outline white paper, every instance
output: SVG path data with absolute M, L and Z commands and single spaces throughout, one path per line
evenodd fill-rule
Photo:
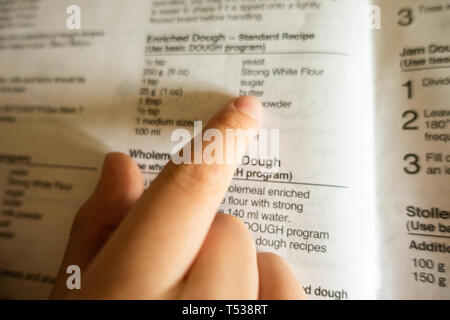
M 381 8 L 383 27 L 376 34 L 374 49 L 376 53 L 376 101 L 377 195 L 377 242 L 381 277 L 379 298 L 437 299 L 449 299 L 450 237 L 449 229 L 450 167 L 449 137 L 450 131 L 450 77 L 450 1 L 403 1 L 377 1 Z
M 385 288 L 386 275 L 397 268 L 396 261 L 386 261 L 384 253 L 396 255 L 396 245 L 379 252 L 379 243 L 397 229 L 397 222 L 386 219 L 387 211 L 397 210 L 398 204 L 378 200 L 403 193 L 404 176 L 391 178 L 385 192 L 375 192 L 375 176 L 384 178 L 391 162 L 381 163 L 375 152 L 373 130 L 381 117 L 371 89 L 389 83 L 374 81 L 371 71 L 380 62 L 371 58 L 375 46 L 383 47 L 378 38 L 371 42 L 372 31 L 367 27 L 368 1 L 353 0 L 331 1 L 223 1 L 219 4 L 209 1 L 130 1 L 78 1 L 81 11 L 81 30 L 68 30 L 66 26 L 68 1 L 38 1 L 30 8 L 17 1 L 9 5 L 22 11 L 11 20 L 16 24 L 0 28 L 0 190 L 2 197 L 0 221 L 0 298 L 46 298 L 61 261 L 70 226 L 77 209 L 92 191 L 98 178 L 104 154 L 113 150 L 130 154 L 141 167 L 147 186 L 165 163 L 174 144 L 169 137 L 176 127 L 193 128 L 186 125 L 197 119 L 205 121 L 228 100 L 239 94 L 257 95 L 265 104 L 263 128 L 280 130 L 279 172 L 287 174 L 264 182 L 258 166 L 244 165 L 238 170 L 220 209 L 224 212 L 239 215 L 252 231 L 260 251 L 271 251 L 286 257 L 311 298 L 352 299 L 378 297 L 377 287 Z M 384 297 L 421 297 L 418 292 L 407 292 L 393 282 Z M 379 146 L 393 142 L 382 135 L 377 135 Z M 269 213 L 278 214 L 276 222 L 265 219 Z M 445 202 L 445 190 L 435 196 Z M 388 232 L 379 231 L 375 225 L 383 225 Z M 393 158 L 398 150 L 389 145 Z M 391 101 L 395 92 L 382 98 Z M 286 195 L 271 196 L 270 191 Z M 437 297 L 446 296 L 439 291 Z

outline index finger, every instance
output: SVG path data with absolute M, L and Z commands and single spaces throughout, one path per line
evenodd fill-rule
M 122 223 L 103 251 L 103 255 L 107 255 L 108 247 L 115 252 L 127 252 L 127 260 L 139 260 L 148 258 L 150 262 L 145 265 L 145 272 L 160 272 L 164 270 L 164 278 L 175 281 L 182 277 L 193 261 L 199 250 L 236 169 L 236 162 L 227 163 L 225 150 L 222 154 L 223 163 L 180 164 L 176 165 L 171 161 L 154 181 Z M 210 120 L 205 128 L 204 133 L 209 129 L 215 129 L 216 133 L 220 132 L 223 137 L 227 137 L 227 130 L 233 129 L 232 139 L 224 139 L 222 149 L 232 149 L 226 151 L 237 156 L 242 156 L 252 135 L 256 134 L 256 130 L 259 126 L 261 121 L 262 105 L 256 98 L 245 96 L 237 99 L 229 103 Z M 202 141 L 203 151 L 211 145 L 212 141 Z M 134 264 L 133 273 L 139 268 L 138 264 Z M 242 146 L 236 140 L 245 141 Z M 113 257 L 114 253 L 110 252 L 109 257 Z M 121 263 L 118 258 L 114 263 Z M 215 143 L 216 148 L 221 143 Z

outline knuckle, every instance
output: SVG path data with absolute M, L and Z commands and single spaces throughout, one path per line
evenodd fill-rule
M 200 197 L 216 195 L 223 180 L 222 171 L 218 168 L 214 168 L 216 167 L 203 164 L 199 165 L 195 164 L 181 164 L 182 168 L 177 168 L 173 167 L 171 178 L 173 183 L 176 187 L 184 192 Z

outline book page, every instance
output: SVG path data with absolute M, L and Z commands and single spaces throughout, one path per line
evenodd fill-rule
M 174 143 L 170 138 L 176 127 L 193 130 L 194 120 L 207 121 L 225 102 L 238 95 L 254 95 L 264 104 L 264 128 L 279 132 L 279 156 L 262 159 L 244 158 L 218 211 L 240 217 L 252 232 L 259 250 L 275 252 L 288 260 L 311 299 L 337 299 L 374 298 L 375 269 L 373 227 L 373 170 L 372 102 L 366 1 L 357 0 L 288 1 L 206 0 L 155 1 L 79 0 L 80 29 L 67 29 L 76 25 L 66 10 L 72 2 L 63 0 L 25 2 L 17 0 L 1 3 L 3 18 L 0 27 L 0 223 L 0 298 L 47 298 L 61 260 L 74 214 L 95 187 L 105 153 L 114 150 L 128 154 L 140 165 L 147 187 L 169 159 Z
M 450 210 L 450 76 L 450 1 L 425 1 L 421 0 L 375 1 L 381 7 L 382 29 L 375 32 L 376 72 L 377 185 L 377 204 L 379 263 L 381 274 L 380 298 L 431 299 L 450 299 L 450 230 L 449 226 Z

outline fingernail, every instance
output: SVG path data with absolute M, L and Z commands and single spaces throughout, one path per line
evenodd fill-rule
M 251 96 L 241 96 L 234 101 L 234 106 L 241 112 L 251 117 L 256 120 L 260 121 L 262 114 L 262 105 L 260 101 L 256 98 Z

